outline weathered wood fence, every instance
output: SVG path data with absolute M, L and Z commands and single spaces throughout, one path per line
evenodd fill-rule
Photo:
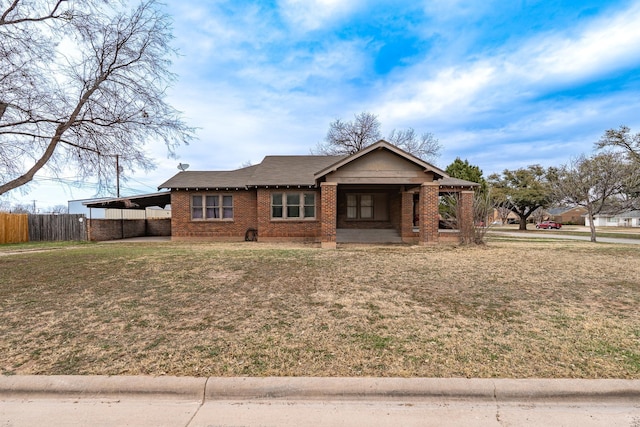
M 29 241 L 28 222 L 28 214 L 12 214 L 0 212 L 0 244 L 13 243 L 20 243 Z
M 28 227 L 29 241 L 54 241 L 87 240 L 86 217 L 81 214 L 69 214 L 49 215 L 44 214 L 40 215 L 28 215 Z

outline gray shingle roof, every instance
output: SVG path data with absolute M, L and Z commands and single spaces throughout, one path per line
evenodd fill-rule
M 437 181 L 440 185 L 445 186 L 449 186 L 456 187 L 454 186 L 471 187 L 476 187 L 480 186 L 480 184 L 473 182 L 456 178 L 450 177 L 447 176 L 442 178 Z
M 318 174 L 323 171 L 327 171 L 330 166 L 341 165 L 346 161 L 357 158 L 367 153 L 367 149 L 350 156 L 321 156 L 315 155 L 281 156 L 267 156 L 260 164 L 230 171 L 184 171 L 180 172 L 162 184 L 157 188 L 180 189 L 236 189 L 253 187 L 276 186 L 294 186 L 309 187 L 317 185 Z M 441 185 L 470 187 L 479 185 L 471 182 L 449 177 L 442 171 L 416 158 L 408 158 L 420 164 L 442 176 L 438 181 Z M 393 150 L 401 155 L 411 156 L 383 141 L 379 141 L 371 149 L 382 147 Z
M 266 156 L 263 161 L 251 178 L 250 186 L 294 185 L 309 186 L 316 186 L 316 181 L 314 175 L 316 172 L 327 167 L 347 156 L 310 156 Z
M 181 189 L 188 188 L 240 188 L 262 186 L 316 186 L 314 173 L 330 165 L 343 158 L 345 156 L 310 156 L 268 156 L 259 164 L 240 169 L 229 171 L 186 171 L 180 172 L 159 186 L 159 188 Z
M 230 171 L 184 171 L 180 172 L 159 186 L 158 188 L 180 189 L 189 188 L 243 188 L 247 186 L 251 176 L 260 165 L 254 165 L 248 167 Z

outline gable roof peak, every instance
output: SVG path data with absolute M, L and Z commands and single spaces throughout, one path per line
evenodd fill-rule
M 374 151 L 378 150 L 385 149 L 421 167 L 426 171 L 430 171 L 441 177 L 448 178 L 449 176 L 446 172 L 427 162 L 394 145 L 383 139 L 382 139 L 352 154 L 346 156 L 335 163 L 324 169 L 319 171 L 315 175 L 316 180 L 330 173 L 335 171 L 341 167 Z

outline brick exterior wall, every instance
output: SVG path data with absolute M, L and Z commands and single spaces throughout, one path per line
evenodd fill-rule
M 258 228 L 256 201 L 256 190 L 225 191 L 221 192 L 211 191 L 179 191 L 173 190 L 171 194 L 172 216 L 171 220 L 172 240 L 216 240 L 243 241 L 248 228 Z M 216 195 L 214 194 L 233 195 L 233 220 L 191 220 L 191 196 L 204 194 Z
M 302 241 L 317 242 L 320 240 L 321 221 L 322 210 L 320 193 L 313 189 L 302 189 L 298 190 L 286 189 L 271 189 L 261 188 L 257 190 L 257 217 L 259 241 Z M 278 193 L 294 192 L 315 193 L 316 213 L 316 219 L 310 219 L 292 220 L 288 219 L 271 219 L 271 194 Z
M 460 212 L 461 216 L 460 223 L 467 227 L 473 227 L 473 223 L 474 219 L 473 214 L 473 207 L 474 191 L 460 191 Z
M 396 191 L 389 194 L 389 218 L 393 228 L 399 231 L 401 230 L 402 212 L 402 197 L 400 193 Z
M 146 219 L 146 236 L 171 236 L 171 218 L 154 218 L 152 219 Z
M 97 219 L 88 219 L 88 237 L 90 241 L 104 241 L 135 237 L 145 236 L 145 220 L 119 220 Z
M 419 224 L 420 231 L 419 234 L 419 243 L 423 245 L 438 243 L 438 225 L 439 219 L 438 214 L 439 192 L 439 184 L 430 182 L 422 184 L 420 191 Z
M 414 192 L 403 192 L 401 195 L 401 227 L 400 231 L 403 242 L 408 243 L 417 243 L 419 240 L 419 232 L 413 232 L 413 218 L 414 214 L 413 210 L 414 202 Z
M 88 229 L 88 238 L 92 241 L 105 241 L 126 238 L 149 236 L 171 236 L 171 219 L 167 218 L 165 219 L 126 219 L 122 220 L 116 219 L 87 219 Z
M 322 213 L 321 222 L 321 242 L 323 247 L 328 248 L 336 247 L 336 235 L 337 213 L 337 183 L 331 183 L 325 182 L 321 184 L 321 202 L 320 204 Z
M 186 240 L 193 239 L 223 241 L 243 241 L 248 228 L 258 229 L 258 241 L 294 241 L 321 242 L 323 247 L 336 247 L 336 226 L 343 224 L 339 221 L 338 184 L 324 182 L 319 190 L 307 189 L 294 190 L 288 189 L 262 188 L 258 189 L 220 192 L 210 191 L 171 191 L 172 216 L 170 226 L 170 232 L 174 240 Z M 441 242 L 460 242 L 460 233 L 456 230 L 438 231 L 438 206 L 440 189 L 438 183 L 426 182 L 420 188 L 418 209 L 419 217 L 419 232 L 414 232 L 413 224 L 414 192 L 388 192 L 389 208 L 389 221 L 363 221 L 351 222 L 351 226 L 358 228 L 397 228 L 405 243 L 434 244 Z M 305 220 L 271 219 L 271 195 L 275 192 L 285 193 L 291 191 L 316 192 L 316 219 Z M 233 220 L 191 220 L 191 196 L 205 194 L 233 195 L 234 216 Z M 473 221 L 473 191 L 461 191 L 461 205 L 463 221 Z M 119 220 L 114 231 L 120 233 Z

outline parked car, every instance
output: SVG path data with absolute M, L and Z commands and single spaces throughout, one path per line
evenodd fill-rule
M 536 223 L 536 228 L 539 229 L 560 229 L 562 226 L 562 224 L 554 221 L 543 221 L 537 224 Z

